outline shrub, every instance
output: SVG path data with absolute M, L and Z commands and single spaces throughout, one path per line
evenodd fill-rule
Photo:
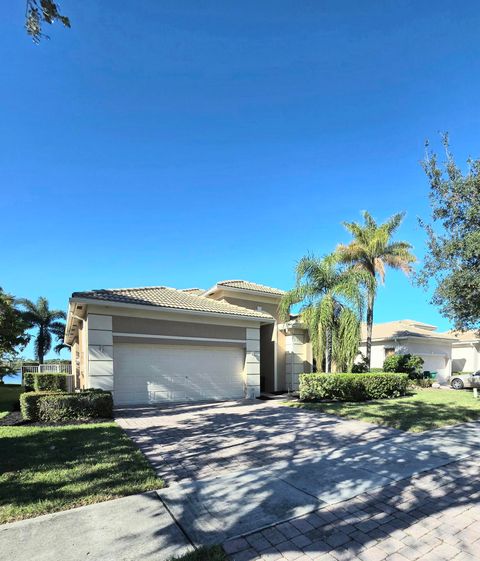
M 424 360 L 419 356 L 408 354 L 394 354 L 385 358 L 383 366 L 383 372 L 405 373 L 409 375 L 409 377 L 413 379 L 422 377 L 422 371 Z
M 34 390 L 34 372 L 25 372 L 23 375 L 23 382 L 24 388 L 26 392 L 29 392 Z
M 81 420 L 95 418 L 112 418 L 113 402 L 111 392 L 99 391 L 88 391 L 77 393 L 58 392 L 31 392 L 22 394 L 20 398 L 22 416 L 25 420 L 49 422 L 55 422 L 73 420 Z
M 39 401 L 44 397 L 51 394 L 51 392 L 34 392 L 25 392 L 20 395 L 20 409 L 22 416 L 23 420 L 34 421 L 39 420 L 38 413 Z
M 35 391 L 67 391 L 67 384 L 68 374 L 64 373 L 34 373 L 34 387 Z
M 352 373 L 365 373 L 369 371 L 369 366 L 363 353 L 360 353 L 360 358 L 358 362 L 353 364 L 352 369 Z
M 300 379 L 300 399 L 307 401 L 326 400 L 353 401 L 364 401 L 370 399 L 381 399 L 397 397 L 405 395 L 408 387 L 408 376 L 404 374 L 376 373 L 355 374 L 301 374 Z

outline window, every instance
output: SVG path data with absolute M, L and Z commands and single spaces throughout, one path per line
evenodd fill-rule
M 385 358 L 395 354 L 395 348 L 393 347 L 385 347 Z

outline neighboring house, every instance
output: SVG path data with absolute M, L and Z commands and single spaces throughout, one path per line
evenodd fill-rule
M 73 293 L 69 303 L 65 340 L 72 347 L 72 365 L 75 388 L 100 388 L 112 390 L 116 405 L 242 398 L 258 396 L 261 392 L 284 391 L 298 386 L 298 374 L 312 369 L 311 347 L 305 330 L 294 317 L 287 323 L 279 323 L 278 306 L 284 291 L 242 280 L 220 281 L 210 289 L 177 289 L 160 286 L 154 287 L 96 290 Z
M 448 384 L 452 369 L 453 347 L 456 338 L 450 333 L 438 333 L 435 326 L 412 320 L 401 320 L 373 325 L 372 343 L 371 368 L 382 368 L 385 358 L 391 354 L 405 354 L 410 353 L 420 356 L 424 361 L 424 369 L 433 372 L 437 372 L 437 381 L 442 384 Z M 366 326 L 362 325 L 362 339 L 359 351 L 365 356 L 366 348 Z
M 475 372 L 480 370 L 480 339 L 477 332 L 472 331 L 468 331 L 464 332 L 449 332 L 455 339 L 452 348 L 452 372 Z

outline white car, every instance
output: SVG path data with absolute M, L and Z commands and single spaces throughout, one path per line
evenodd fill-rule
M 452 376 L 450 380 L 450 384 L 452 388 L 458 390 L 466 388 L 480 388 L 480 370 L 473 373 L 465 374 L 456 374 Z

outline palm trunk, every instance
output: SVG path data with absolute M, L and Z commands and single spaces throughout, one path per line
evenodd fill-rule
M 325 347 L 325 372 L 328 373 L 331 371 L 331 363 L 330 342 L 330 332 L 327 328 L 326 332 Z
M 366 317 L 367 323 L 367 329 L 366 352 L 366 360 L 369 370 L 371 366 L 371 350 L 372 340 L 373 320 L 374 304 L 375 298 L 375 294 L 373 291 L 369 291 L 367 301 L 367 313 Z

